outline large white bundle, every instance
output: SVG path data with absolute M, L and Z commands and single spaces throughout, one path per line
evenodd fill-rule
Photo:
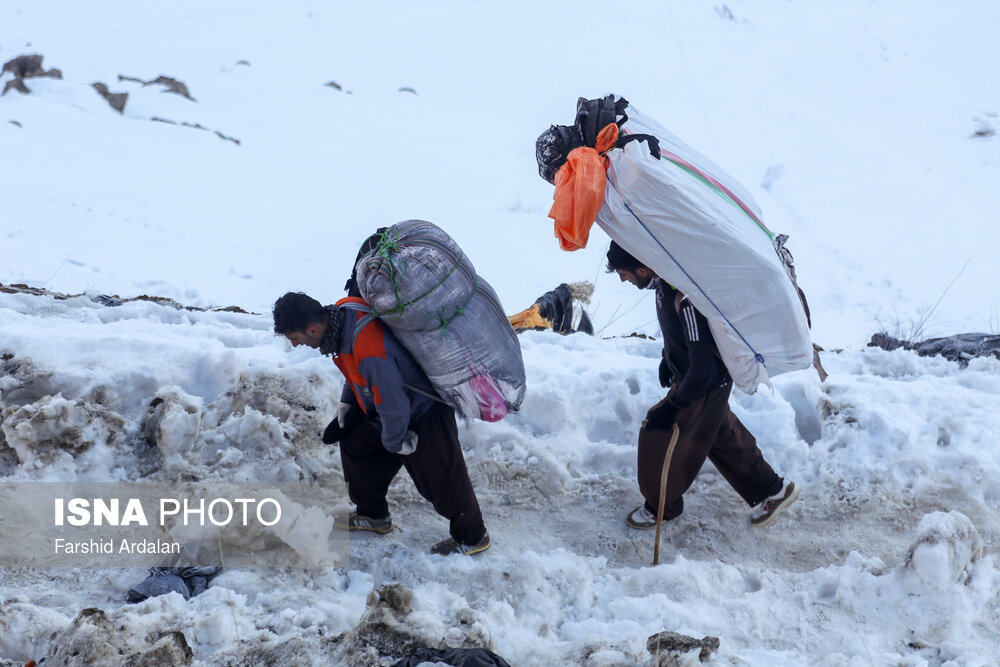
M 738 387 L 750 394 L 776 374 L 810 367 L 813 351 L 806 317 L 798 293 L 775 250 L 773 234 L 760 222 L 760 211 L 750 195 L 728 174 L 631 105 L 622 131 L 627 134 L 650 134 L 658 138 L 662 159 L 653 158 L 645 141 L 634 141 L 607 153 L 610 162 L 605 200 L 596 221 L 618 244 L 688 296 L 709 321 L 721 355 Z
M 449 235 L 429 221 L 409 220 L 389 227 L 373 250 L 360 258 L 356 266 L 358 289 L 375 314 L 386 324 L 422 367 L 439 396 L 466 417 L 494 421 L 519 408 L 525 393 L 525 372 L 518 339 L 493 289 L 476 271 L 471 261 Z

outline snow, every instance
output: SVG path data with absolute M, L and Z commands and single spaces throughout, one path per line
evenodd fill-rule
M 394 1 L 320 2 L 27 3 L 13 0 L 0 6 L 0 60 L 38 52 L 64 79 L 27 78 L 31 93 L 0 97 L 0 284 L 25 283 L 63 296 L 0 292 L 0 481 L 311 480 L 340 477 L 340 456 L 317 437 L 334 414 L 342 382 L 336 367 L 309 348 L 293 349 L 271 333 L 270 306 L 284 291 L 304 291 L 327 303 L 339 298 L 358 244 L 377 227 L 413 217 L 432 220 L 458 240 L 512 314 L 561 282 L 592 280 L 596 337 L 521 334 L 529 390 L 521 412 L 498 423 L 462 424 L 464 452 L 495 546 L 472 559 L 428 555 L 447 527 L 402 474 L 389 490 L 396 530 L 388 535 L 352 535 L 349 566 L 322 570 L 226 568 L 205 593 L 186 601 L 173 594 L 125 606 L 124 593 L 146 576 L 138 568 L 0 568 L 0 664 L 51 656 L 57 646 L 87 649 L 94 665 L 153 647 L 167 631 L 181 631 L 197 665 L 351 662 L 344 649 L 378 587 L 398 581 L 414 593 L 404 627 L 431 645 L 488 645 L 513 665 L 648 664 L 647 638 L 664 630 L 721 638 L 714 664 L 789 665 L 994 665 L 1000 658 L 1000 448 L 1000 360 L 975 358 L 965 369 L 943 359 L 863 347 L 877 330 L 902 338 L 1000 331 L 1000 303 L 992 290 L 1000 257 L 994 227 L 1000 183 L 1000 4 L 967 0 L 951 3 L 846 0 L 823 8 L 800 2 L 659 3 Z M 559 252 L 547 214 L 553 189 L 536 175 L 533 140 L 550 124 L 570 123 L 577 97 L 620 93 L 736 177 L 757 198 L 769 228 L 787 234 L 829 378 L 822 384 L 811 370 L 784 374 L 752 396 L 734 392 L 731 403 L 778 472 L 802 485 L 801 498 L 771 527 L 750 528 L 747 508 L 709 463 L 685 498 L 685 514 L 662 536 L 660 565 L 652 567 L 652 535 L 629 530 L 622 519 L 638 502 L 634 439 L 646 409 L 662 397 L 656 374 L 659 341 L 624 334 L 658 335 L 651 298 L 603 271 L 607 239 L 596 227 L 585 251 Z M 148 301 L 102 306 L 97 295 L 159 296 L 196 308 L 239 306 L 247 312 L 181 309 Z M 117 76 L 153 79 L 162 74 L 185 82 L 195 102 Z M 118 115 L 89 85 L 97 80 L 130 97 Z

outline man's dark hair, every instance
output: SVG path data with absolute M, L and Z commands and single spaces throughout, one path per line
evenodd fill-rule
M 611 273 L 619 270 L 623 270 L 635 273 L 636 269 L 642 267 L 649 268 L 625 250 L 614 241 L 612 241 L 607 254 L 607 272 Z
M 311 325 L 326 322 L 329 316 L 323 306 L 313 298 L 301 292 L 288 292 L 275 302 L 273 309 L 274 333 L 281 335 L 305 331 Z

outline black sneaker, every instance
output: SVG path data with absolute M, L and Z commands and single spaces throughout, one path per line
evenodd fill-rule
M 467 545 L 459 542 L 453 538 L 449 538 L 434 545 L 430 550 L 431 554 L 445 555 L 445 556 L 459 553 L 471 556 L 485 551 L 490 548 L 492 544 L 487 532 L 480 541 L 474 545 Z
M 785 480 L 781 489 L 778 494 L 766 499 L 753 508 L 751 516 L 751 524 L 755 526 L 763 526 L 768 524 L 776 518 L 778 514 L 796 500 L 799 494 L 799 488 L 793 482 Z
M 393 528 L 391 517 L 388 515 L 385 517 L 377 519 L 358 514 L 356 511 L 351 511 L 346 524 L 340 519 L 335 520 L 335 527 L 344 530 L 356 531 L 361 530 L 384 534 L 390 532 Z
M 625 521 L 627 525 L 635 529 L 646 530 L 655 528 L 656 524 L 656 515 L 648 511 L 644 504 L 632 510 L 627 516 Z

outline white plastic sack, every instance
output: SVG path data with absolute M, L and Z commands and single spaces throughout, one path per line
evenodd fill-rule
M 622 132 L 630 134 L 650 134 L 658 137 L 662 158 L 655 159 L 644 141 L 632 141 L 607 153 L 610 160 L 605 201 L 596 222 L 618 244 L 686 295 L 709 321 L 721 355 L 735 383 L 741 390 L 752 394 L 760 384 L 769 384 L 769 378 L 784 372 L 806 368 L 812 364 L 813 352 L 808 325 L 800 298 L 773 245 L 773 235 L 760 221 L 760 210 L 747 191 L 716 165 L 630 105 Z
M 410 220 L 388 227 L 382 243 L 359 259 L 356 269 L 359 292 L 372 310 L 410 352 L 427 375 L 438 395 L 465 417 L 494 422 L 519 409 L 525 393 L 525 372 L 518 339 L 493 289 L 476 271 L 471 261 L 448 234 L 429 221 Z

